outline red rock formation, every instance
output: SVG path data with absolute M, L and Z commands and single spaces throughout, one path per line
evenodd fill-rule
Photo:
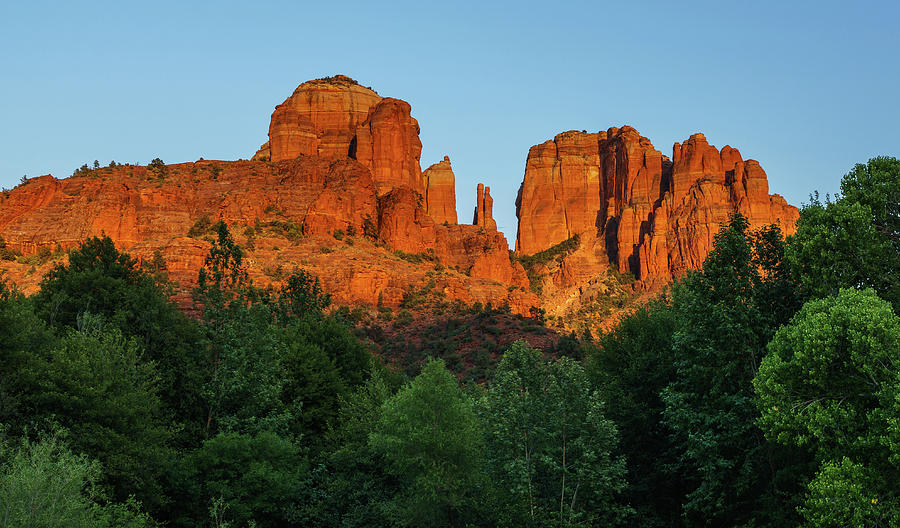
M 399 306 L 404 293 L 428 280 L 425 274 L 439 264 L 455 271 L 442 273 L 438 285 L 448 299 L 509 305 L 523 314 L 537 302 L 535 296 L 509 288 L 528 285 L 523 269 L 509 260 L 506 240 L 501 233 L 472 226 L 436 224 L 425 210 L 420 196 L 408 187 L 400 187 L 377 199 L 370 170 L 354 159 L 336 161 L 314 156 L 304 156 L 275 163 L 205 161 L 168 166 L 168 176 L 162 180 L 143 167 L 127 166 L 99 169 L 88 175 L 59 180 L 50 176 L 34 178 L 0 198 L 0 233 L 9 248 L 31 256 L 43 248 L 71 248 L 90 236 L 110 235 L 118 246 L 147 261 L 160 249 L 170 277 L 181 285 L 178 299 L 189 306 L 190 293 L 209 247 L 208 233 L 192 239 L 185 236 L 198 219 L 225 220 L 239 242 L 251 248 L 247 260 L 251 276 L 260 286 L 277 281 L 279 273 L 301 266 L 320 277 L 324 287 L 340 303 Z M 0 269 L 25 291 L 33 292 L 50 262 L 33 271 L 28 263 L 2 261 Z M 392 254 L 392 249 L 432 255 L 433 261 L 412 264 Z M 390 249 L 379 247 L 361 235 L 372 229 Z M 339 229 L 346 234 L 340 242 L 332 234 Z
M 517 251 L 527 254 L 532 254 L 570 238 L 575 234 L 596 230 L 597 212 L 605 209 L 606 205 L 600 190 L 600 173 L 599 141 L 606 133 L 586 134 L 572 131 L 560 134 L 552 140 L 532 147 L 529 152 L 526 164 L 526 175 L 517 200 L 517 213 L 520 217 L 516 246 Z
M 379 196 L 401 186 L 407 186 L 424 197 L 425 189 L 419 163 L 422 147 L 419 137 L 419 124 L 412 116 L 409 103 L 397 99 L 385 98 L 371 109 L 365 122 L 357 129 L 355 139 L 355 152 L 351 151 L 351 155 L 371 170 Z
M 268 148 L 271 161 L 278 161 L 295 158 L 299 155 L 317 155 L 330 159 L 340 159 L 348 157 L 357 128 L 369 117 L 370 111 L 381 101 L 381 97 L 371 89 L 363 87 L 347 76 L 338 75 L 330 78 L 305 82 L 298 87 L 291 96 L 274 110 L 270 124 Z M 264 158 L 265 144 L 256 155 Z
M 449 157 L 445 156 L 442 161 L 432 165 L 423 172 L 425 191 L 426 209 L 428 214 L 435 222 L 440 223 L 457 224 L 457 217 L 455 191 L 455 176 L 452 169 Z
M 675 144 L 671 163 L 633 128 L 628 126 L 597 133 L 564 132 L 549 141 L 531 148 L 526 165 L 526 173 L 517 203 L 519 222 L 517 250 L 528 255 L 543 250 L 578 234 L 593 248 L 593 239 L 605 240 L 606 252 L 592 251 L 595 256 L 593 266 L 579 253 L 580 264 L 599 272 L 612 262 L 619 270 L 633 272 L 645 281 L 664 281 L 688 268 L 697 268 L 711 247 L 713 236 L 732 211 L 740 211 L 756 226 L 778 222 L 786 232 L 791 233 L 799 213 L 778 195 L 769 196 L 766 175 L 756 161 L 743 161 L 737 150 L 727 146 L 720 151 L 708 144 L 703 134 L 695 134 L 683 144 Z M 570 265 L 569 273 L 584 275 L 592 270 L 573 272 Z
M 396 187 L 407 186 L 424 196 L 425 190 L 419 162 L 422 147 L 419 138 L 419 125 L 411 115 L 410 104 L 394 98 L 383 99 L 370 89 L 361 86 L 349 77 L 339 75 L 334 77 L 302 83 L 272 114 L 269 131 L 269 141 L 258 150 L 252 159 L 278 161 L 291 159 L 301 156 L 318 156 L 325 159 L 357 159 L 371 171 L 379 195 L 385 194 Z
M 676 143 L 674 148 L 672 174 L 673 190 L 663 196 L 653 214 L 650 227 L 637 249 L 639 256 L 639 276 L 661 283 L 689 268 L 699 268 L 707 254 L 712 248 L 715 235 L 732 212 L 737 211 L 749 219 L 752 228 L 768 224 L 778 224 L 787 236 L 794 231 L 800 212 L 778 195 L 769 195 L 767 176 L 756 160 L 743 160 L 739 151 L 729 146 L 724 146 L 720 152 L 710 145 L 702 134 L 693 134 L 682 146 Z
M 493 201 L 490 195 L 490 187 L 485 187 L 482 183 L 477 184 L 476 201 L 473 224 L 488 230 L 497 231 L 497 225 L 492 216 L 492 207 Z
M 410 188 L 397 188 L 379 199 L 379 227 L 381 240 L 392 247 L 413 254 L 431 252 L 438 261 L 447 266 L 460 269 L 474 278 L 487 279 L 510 285 L 527 286 L 527 278 L 521 265 L 510 261 L 507 240 L 503 234 L 485 225 L 437 224 L 426 212 L 416 194 Z

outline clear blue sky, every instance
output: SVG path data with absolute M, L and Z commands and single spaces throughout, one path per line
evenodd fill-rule
M 421 126 L 423 168 L 449 154 L 457 177 L 458 208 L 461 221 L 470 221 L 477 181 L 491 185 L 497 222 L 513 244 L 516 226 L 514 202 L 529 147 L 567 129 L 604 130 L 610 126 L 633 125 L 667 156 L 673 144 L 700 130 L 717 148 L 731 143 L 747 158 L 757 158 L 769 175 L 770 188 L 798 205 L 814 190 L 836 193 L 841 176 L 855 164 L 876 155 L 900 156 L 900 9 L 897 2 L 520 2 L 189 2 L 2 2 L 0 16 L 0 186 L 13 187 L 24 174 L 64 177 L 86 161 L 146 163 L 157 156 L 168 162 L 249 158 L 266 138 L 270 112 L 302 81 L 341 72 L 385 95 L 408 100 Z

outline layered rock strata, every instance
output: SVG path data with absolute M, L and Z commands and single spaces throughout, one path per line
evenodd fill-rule
M 485 187 L 482 183 L 478 183 L 476 190 L 476 203 L 473 224 L 489 230 L 497 230 L 497 225 L 492 216 L 493 199 L 490 195 L 490 187 Z
M 442 161 L 432 165 L 423 172 L 424 183 L 426 190 L 425 200 L 427 213 L 436 223 L 457 224 L 455 185 L 455 176 L 452 169 L 450 159 L 445 155 Z
M 766 175 L 757 161 L 743 159 L 737 149 L 727 146 L 720 151 L 708 143 L 702 134 L 694 134 L 682 144 L 675 143 L 671 160 L 662 154 L 632 127 L 626 126 L 596 133 L 566 132 L 530 149 L 526 164 L 526 174 L 516 204 L 519 224 L 516 248 L 521 253 L 534 254 L 579 234 L 583 240 L 601 240 L 605 250 L 590 266 L 600 269 L 611 264 L 621 271 L 629 271 L 645 281 L 665 281 L 689 268 L 698 268 L 712 246 L 713 237 L 733 210 L 745 214 L 754 227 L 775 222 L 788 234 L 793 231 L 799 212 L 779 195 L 769 195 Z
M 361 86 L 348 76 L 338 76 L 306 82 L 272 112 L 269 130 L 269 140 L 257 152 L 253 159 L 267 159 L 274 162 L 291 159 L 301 156 L 317 156 L 327 159 L 356 159 L 371 170 L 379 196 L 398 186 L 408 186 L 421 194 L 425 193 L 419 161 L 422 147 L 419 137 L 419 124 L 411 115 L 410 104 L 398 99 L 381 97 L 373 90 Z
M 256 279 L 264 284 L 276 281 L 290 267 L 305 267 L 316 273 L 339 302 L 398 305 L 406 291 L 422 286 L 424 269 L 444 270 L 435 281 L 449 299 L 498 304 L 505 302 L 524 314 L 537 300 L 517 287 L 529 284 L 523 268 L 510 260 L 506 238 L 496 230 L 496 224 L 456 225 L 454 177 L 448 157 L 422 174 L 419 163 L 421 148 L 418 125 L 407 102 L 381 96 L 346 77 L 338 76 L 304 83 L 272 113 L 268 140 L 250 161 L 207 161 L 170 165 L 160 172 L 137 166 L 103 168 L 66 179 L 38 177 L 0 197 L 0 233 L 9 248 L 29 256 L 46 249 L 69 249 L 90 236 L 109 235 L 119 247 L 148 258 L 159 250 L 172 277 L 189 292 L 208 248 L 209 224 L 218 220 L 226 221 L 235 236 L 251 249 L 247 260 Z M 4 264 L 11 278 L 33 288 L 40 279 L 39 271 L 18 269 L 26 264 Z M 360 242 L 345 246 L 338 241 L 357 234 Z

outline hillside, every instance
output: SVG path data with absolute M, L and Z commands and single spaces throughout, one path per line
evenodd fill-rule
M 267 140 L 250 161 L 198 161 L 190 163 L 83 167 L 69 178 L 59 179 L 49 175 L 32 179 L 0 195 L 0 235 L 7 245 L 0 269 L 25 292 L 33 291 L 52 261 L 88 237 L 105 234 L 141 260 L 167 271 L 185 308 L 208 249 L 208 226 L 223 219 L 248 253 L 249 272 L 259 285 L 276 284 L 295 267 L 317 274 L 338 305 L 400 308 L 405 297 L 433 282 L 429 289 L 448 301 L 509 306 L 512 312 L 528 316 L 533 308 L 541 308 L 564 329 L 596 327 L 690 268 L 698 268 L 712 245 L 713 236 L 732 211 L 742 212 L 754 227 L 777 222 L 786 234 L 793 231 L 798 211 L 777 195 L 769 195 L 767 177 L 758 162 L 745 159 L 730 145 L 718 150 L 699 133 L 674 146 L 671 159 L 629 126 L 596 133 L 566 132 L 530 149 L 517 202 L 518 232 L 514 253 L 493 219 L 490 186 L 477 185 L 473 225 L 456 223 L 470 214 L 457 213 L 455 179 L 449 157 L 422 171 L 419 127 L 407 102 L 383 96 L 343 75 L 303 83 L 273 112 Z

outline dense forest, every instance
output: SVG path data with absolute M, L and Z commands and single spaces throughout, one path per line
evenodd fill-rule
M 720 231 L 702 269 L 688 273 L 601 337 L 585 336 L 550 354 L 516 341 L 482 377 L 462 377 L 449 370 L 439 349 L 413 375 L 373 352 L 370 342 L 333 308 L 315 276 L 296 269 L 278 290 L 254 287 L 245 270 L 243 253 L 221 222 L 194 294 L 196 313 L 188 317 L 171 302 L 171 287 L 161 269 L 140 265 L 106 238 L 87 240 L 44 278 L 39 293 L 26 297 L 9 284 L 0 284 L 0 527 L 94 527 L 471 526 L 538 527 L 611 526 L 880 527 L 900 524 L 900 159 L 881 157 L 857 166 L 843 178 L 840 195 L 804 205 L 796 233 L 785 240 L 777 225 L 751 230 L 747 220 L 736 213 Z

